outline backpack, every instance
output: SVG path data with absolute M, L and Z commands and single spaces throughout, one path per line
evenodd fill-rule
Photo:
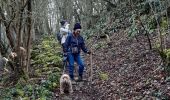
M 60 32 L 57 32 L 56 35 L 57 39 L 61 45 L 62 34 L 61 36 Z M 72 33 L 70 32 L 68 32 L 68 35 Z
M 60 32 L 58 32 L 56 33 L 57 39 L 61 45 L 62 34 L 61 36 Z

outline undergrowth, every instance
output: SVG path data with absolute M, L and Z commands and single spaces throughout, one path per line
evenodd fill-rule
M 29 79 L 27 82 L 21 78 L 15 86 L 7 87 L 0 89 L 0 100 L 49 100 L 53 99 L 54 95 L 55 95 L 54 92 L 57 87 L 59 87 L 59 76 L 60 78 L 62 60 L 60 51 L 60 47 L 58 43 L 56 41 L 54 37 L 55 36 L 44 36 L 43 39 L 33 44 L 33 47 L 31 55 L 31 65 L 29 73 Z

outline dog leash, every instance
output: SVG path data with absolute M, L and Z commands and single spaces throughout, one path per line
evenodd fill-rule
M 63 55 L 63 70 L 62 74 L 64 74 L 66 70 L 67 62 L 67 57 Z
M 93 75 L 93 66 L 92 57 L 92 53 L 90 55 L 90 60 L 91 66 L 90 70 L 91 68 L 91 76 L 90 80 L 92 83 Z M 91 51 L 92 52 L 92 48 Z

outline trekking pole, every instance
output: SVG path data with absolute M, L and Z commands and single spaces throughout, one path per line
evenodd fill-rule
M 92 50 L 91 48 L 90 60 L 91 66 L 90 71 L 91 69 L 90 73 L 91 71 L 91 76 L 90 80 L 92 83 L 93 73 L 93 68 L 92 55 Z

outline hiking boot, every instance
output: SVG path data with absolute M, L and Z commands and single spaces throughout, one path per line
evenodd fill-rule
M 77 82 L 79 82 L 83 81 L 82 76 L 79 76 Z
M 74 81 L 74 76 L 73 75 L 69 75 L 70 77 L 71 82 L 73 79 Z

